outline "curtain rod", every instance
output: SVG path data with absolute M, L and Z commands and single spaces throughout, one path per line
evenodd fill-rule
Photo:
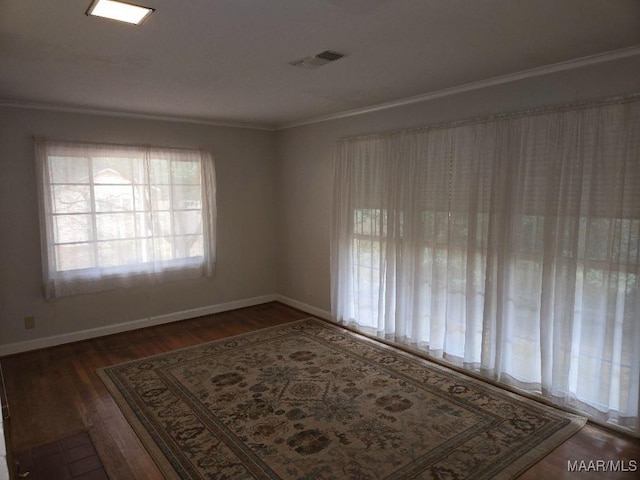
M 540 115 L 586 109 L 601 106 L 630 103 L 636 101 L 640 101 L 640 92 L 598 100 L 535 108 L 509 113 L 496 114 L 463 120 L 458 120 L 439 123 L 423 126 L 404 129 L 386 131 L 346 137 L 338 139 L 336 143 L 338 143 L 381 136 L 388 136 L 449 128 L 453 128 L 462 126 L 510 120 L 523 117 Z

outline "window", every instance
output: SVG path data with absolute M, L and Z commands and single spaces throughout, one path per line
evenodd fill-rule
M 332 314 L 335 320 L 375 335 L 422 350 L 499 381 L 541 395 L 559 405 L 581 410 L 595 419 L 639 432 L 640 324 L 640 101 L 612 101 L 571 109 L 558 109 L 339 140 L 335 151 L 332 250 Z
M 163 279 L 177 279 L 196 276 L 211 276 L 215 257 L 215 175 L 213 161 L 209 153 L 197 150 L 60 142 L 36 140 L 36 151 L 40 197 L 45 297 L 54 297 L 148 283 Z

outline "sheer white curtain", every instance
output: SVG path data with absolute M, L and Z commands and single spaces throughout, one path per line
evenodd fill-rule
M 39 188 L 44 292 L 47 298 L 146 284 L 160 280 L 212 276 L 215 262 L 215 234 L 216 216 L 214 163 L 210 153 L 201 150 L 68 142 L 36 139 L 35 144 Z
M 542 395 L 559 405 L 579 409 L 598 419 L 638 432 L 640 364 L 640 101 L 631 99 L 571 109 L 560 109 L 415 130 L 347 139 L 338 142 L 335 153 L 332 249 L 332 314 L 335 320 L 369 333 L 418 348 L 492 378 Z

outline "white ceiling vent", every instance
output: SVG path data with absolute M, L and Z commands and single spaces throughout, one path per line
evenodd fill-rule
M 310 69 L 315 69 L 327 64 L 338 60 L 344 57 L 344 55 L 340 53 L 330 50 L 326 50 L 316 55 L 303 58 L 289 62 L 290 65 L 303 68 Z

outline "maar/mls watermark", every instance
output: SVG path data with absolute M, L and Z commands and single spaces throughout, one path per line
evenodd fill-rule
M 630 473 L 638 471 L 638 462 L 635 460 L 568 460 L 567 465 L 567 470 L 570 472 L 597 472 L 601 473 L 616 472 L 626 472 Z

